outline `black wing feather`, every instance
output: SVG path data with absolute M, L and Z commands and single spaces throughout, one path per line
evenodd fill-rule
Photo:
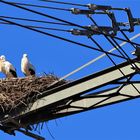
M 35 75 L 35 71 L 33 69 L 29 69 L 29 71 L 31 75 Z
M 13 76 L 14 77 L 16 78 L 17 77 L 17 73 L 14 71 L 10 69 L 10 72 Z

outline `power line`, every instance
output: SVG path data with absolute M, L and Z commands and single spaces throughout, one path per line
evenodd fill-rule
M 70 32 L 70 30 L 67 30 L 55 28 L 51 28 L 39 26 L 28 25 L 24 25 L 24 26 L 33 28 L 40 29 L 50 30 L 59 31 L 66 32 Z M 12 24 L 4 22 L 0 22 L 0 24 L 13 25 L 15 24 Z
M 58 18 L 54 17 L 50 15 L 46 14 L 33 10 L 20 6 L 6 1 L 0 0 L 0 2 L 13 6 L 27 11 L 40 15 L 46 17 L 56 20 L 69 24 L 73 26 L 77 26 L 78 27 L 86 29 L 82 26 L 71 22 Z
M 130 40 L 124 32 L 125 31 L 120 30 L 122 31 L 120 31 L 127 40 L 130 41 L 130 43 L 136 50 L 136 46 L 132 43 L 131 42 Z
M 68 2 L 64 2 L 56 1 L 52 0 L 54 1 L 50 0 L 39 0 L 41 1 L 54 3 L 63 4 L 67 5 L 80 6 L 87 7 L 87 5 L 81 4 L 76 4 Z
M 11 2 L 9 3 L 23 6 L 35 7 L 38 8 L 44 8 L 56 10 L 59 10 L 71 12 L 74 10 L 72 10 L 73 8 L 70 9 L 64 8 L 53 7 L 47 6 L 36 5 L 23 3 Z M 98 14 L 106 14 L 103 12 L 99 12 L 91 11 L 91 13 Z M 87 11 L 88 11 L 88 10 L 87 9 Z
M 62 8 L 51 7 L 47 6 L 43 6 L 30 4 L 20 3 L 15 2 L 11 2 L 9 3 L 20 5 L 33 7 L 40 8 L 46 8 L 55 10 L 59 10 L 68 11 L 72 11 L 70 9 Z
M 40 20 L 30 19 L 17 17 L 4 16 L 0 16 L 2 18 L 12 19 L 17 20 L 27 21 L 36 22 L 49 24 L 53 24 L 62 25 L 70 26 L 72 25 L 58 22 L 53 22 Z
M 33 10 L 20 6 L 6 1 L 0 0 L 0 2 L 13 6 L 18 8 L 23 9 L 27 11 L 29 11 L 36 14 L 41 15 L 45 17 L 46 17 L 56 20 L 63 22 L 64 22 L 73 26 L 76 26 L 87 30 L 87 28 L 86 28 L 82 26 L 68 21 L 58 18 L 54 17 L 50 15 L 46 14 Z M 121 38 L 117 37 L 114 36 L 115 39 L 123 41 L 128 42 L 130 43 L 129 41 Z M 138 46 L 140 46 L 140 44 L 133 42 L 131 42 L 132 43 Z M 108 36 L 112 36 L 104 33 L 103 33 L 101 34 Z M 97 33 L 101 33 L 102 32 L 96 31 Z M 88 29 L 89 30 L 91 31 L 91 29 Z
M 124 8 L 114 8 L 110 6 L 105 6 L 93 4 L 84 4 L 74 3 L 66 2 L 51 0 L 40 0 L 40 1 L 54 3 L 68 5 L 78 6 L 87 7 L 89 8 L 90 6 L 93 8 L 90 9 L 97 10 L 124 10 Z M 92 6 L 93 6 L 94 7 L 92 7 Z
M 49 36 L 59 39 L 72 43 L 77 45 L 82 46 L 86 48 L 87 48 L 101 52 L 110 54 L 111 55 L 121 58 L 125 59 L 125 58 L 119 55 L 112 53 L 108 53 L 107 51 L 103 51 L 97 48 L 86 45 L 81 43 L 70 40 L 56 35 L 41 31 L 42 30 L 39 30 L 29 27 L 23 25 L 15 22 L 11 21 L 1 18 L 0 19 L 1 20 L 5 22 L 9 22 L 7 23 L 13 24 L 17 26 L 25 28 L 39 33 Z

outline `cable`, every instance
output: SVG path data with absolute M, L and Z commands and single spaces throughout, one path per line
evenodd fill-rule
M 56 7 L 44 6 L 36 5 L 23 3 L 11 2 L 8 3 L 19 5 L 23 6 L 21 5 L 26 6 L 40 8 L 44 8 L 56 10 L 59 10 L 71 12 L 73 11 L 71 9 L 61 8 Z M 95 11 L 92 13 L 97 14 L 104 14 L 106 13 L 100 12 L 95 12 Z
M 54 28 L 50 28 L 37 26 L 31 26 L 23 25 L 25 26 L 33 28 L 34 28 L 38 29 L 36 28 L 41 29 L 49 30 L 58 31 L 65 32 L 69 32 L 71 31 L 62 29 Z
M 97 48 L 92 47 L 81 43 L 70 40 L 59 36 L 55 35 L 45 32 L 44 32 L 40 30 L 35 29 L 30 27 L 25 26 L 21 24 L 13 22 L 14 21 L 5 20 L 7 19 L 0 18 L 0 20 L 4 21 L 5 22 L 9 22 L 7 23 L 13 24 L 17 26 L 25 28 L 39 33 L 49 36 L 59 39 L 72 43 L 77 45 L 82 46 L 86 48 L 87 48 L 101 52 L 107 53 L 114 56 L 125 59 L 125 58 L 119 55 L 112 53 L 108 53 L 107 51 L 103 51 Z
M 44 8 L 56 10 L 60 10 L 67 11 L 72 11 L 70 9 L 62 8 L 51 7 L 47 6 L 43 6 L 30 4 L 20 3 L 15 2 L 11 2 L 9 3 L 20 5 L 33 7 L 40 8 Z
M 70 26 L 72 25 L 58 22 L 56 22 L 44 21 L 40 20 L 30 19 L 17 17 L 4 16 L 0 16 L 2 18 L 12 19 L 26 21 L 36 22 L 43 23 L 50 24 L 54 24 L 63 25 Z
M 61 29 L 55 28 L 51 28 L 38 26 L 28 25 L 24 25 L 22 26 L 29 27 L 39 29 L 51 30 L 58 31 L 67 32 L 71 32 L 68 30 Z M 4 24 L 13 25 L 15 24 L 12 24 L 4 22 L 0 22 L 0 24 Z
M 134 62 L 133 64 L 133 60 L 132 62 L 131 59 L 128 55 L 123 49 L 123 48 L 120 47 L 117 41 L 113 38 L 111 38 L 113 41 L 119 48 L 124 54 L 128 59 L 128 60 L 132 67 L 134 66 L 132 65 L 134 65 L 136 70 L 140 71 L 140 70 Z
M 5 22 L 4 22 L 0 22 L 0 24 L 10 24 Z
M 63 2 L 51 0 L 39 0 L 41 1 L 54 3 L 63 4 L 67 5 L 80 6 L 87 7 L 87 5 L 81 4 L 76 4 L 68 2 Z
M 120 30 L 120 31 L 127 40 L 131 42 L 127 36 L 124 32 L 125 31 Z M 130 43 L 134 48 L 135 50 L 136 48 L 136 46 L 134 44 Z
M 30 9 L 17 5 L 11 3 L 6 1 L 0 0 L 0 2 L 13 6 L 18 8 L 23 9 L 27 11 L 29 11 L 36 14 L 41 15 L 45 17 L 46 17 L 56 20 L 63 22 L 64 22 L 73 26 L 76 26 L 84 29 L 88 29 L 80 25 L 70 22 L 66 21 L 67 20 L 62 20 L 62 19 L 51 16 L 47 14 L 46 14 L 36 11 Z M 116 39 L 123 41 L 129 42 L 130 41 L 117 37 L 113 37 Z M 140 44 L 134 42 L 130 42 L 138 46 L 140 46 Z M 101 33 L 102 32 L 97 31 L 97 33 Z M 103 33 L 102 33 L 103 35 L 107 35 Z M 112 35 L 108 35 L 106 36 L 110 36 Z M 88 30 L 90 30 L 89 28 Z
M 48 0 L 41 0 L 39 1 L 47 2 L 60 4 L 71 5 L 77 6 L 88 7 L 88 5 L 82 4 L 76 4 L 78 3 L 74 4 L 76 3 L 63 2 L 62 1 L 60 2 L 61 1 Z M 111 6 L 111 10 L 124 10 L 124 8 L 112 8 Z

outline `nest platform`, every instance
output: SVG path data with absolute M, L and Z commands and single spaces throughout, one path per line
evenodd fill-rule
M 57 82 L 57 84 L 55 84 L 55 87 L 62 85 L 68 82 L 65 80 L 63 80 L 59 81 L 59 78 L 57 76 L 50 74 L 49 75 L 38 77 L 28 77 L 22 78 L 4 79 L 0 79 L 0 111 L 4 113 L 9 113 L 13 110 L 16 110 L 20 108 L 21 107 L 28 107 L 29 104 L 34 101 L 37 100 L 37 96 L 48 89 L 54 82 Z

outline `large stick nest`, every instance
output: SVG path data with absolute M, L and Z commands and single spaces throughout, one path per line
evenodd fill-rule
M 0 82 L 0 111 L 2 111 L 4 113 L 8 113 L 11 111 L 16 109 L 17 110 L 21 107 L 28 107 L 29 103 L 30 103 L 36 100 L 37 95 L 41 94 L 42 92 L 47 90 L 50 85 L 56 81 L 58 81 L 58 83 L 54 85 L 57 86 L 61 85 L 68 82 L 65 80 L 61 80 L 60 82 L 58 77 L 51 74 L 48 75 L 40 77 L 31 77 L 21 78 L 5 79 L 1 79 Z

